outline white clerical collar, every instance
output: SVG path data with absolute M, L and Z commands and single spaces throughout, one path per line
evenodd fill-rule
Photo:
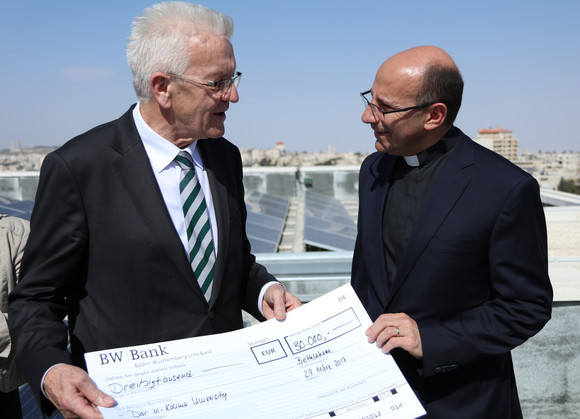
M 416 167 L 420 165 L 417 155 L 412 155 L 414 156 L 403 156 L 407 165 L 412 167 Z

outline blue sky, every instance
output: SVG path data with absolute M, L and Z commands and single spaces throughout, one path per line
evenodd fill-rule
M 275 1 L 209 0 L 201 3 L 231 16 L 236 26 L 233 41 L 239 70 L 243 72 L 239 103 L 231 105 L 226 123 L 226 137 L 242 148 L 269 148 L 281 140 L 289 151 L 325 151 L 330 146 L 341 152 L 374 150 L 374 138 L 369 127 L 359 121 L 363 108 L 358 92 L 369 89 L 380 64 L 393 53 L 418 45 L 442 46 L 456 61 L 465 79 L 464 101 L 456 123 L 468 136 L 476 137 L 479 129 L 499 126 L 511 130 L 520 141 L 520 149 L 535 151 L 580 151 L 580 135 L 577 128 L 580 92 L 580 0 L 474 1 L 311 0 Z M 0 103 L 0 149 L 17 140 L 24 146 L 58 145 L 96 125 L 121 116 L 135 100 L 125 56 L 125 46 L 133 18 L 156 1 L 140 0 L 0 0 L 0 81 L 3 99 Z

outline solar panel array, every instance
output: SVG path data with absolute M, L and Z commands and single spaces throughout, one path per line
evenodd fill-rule
M 357 232 L 355 223 L 341 203 L 337 199 L 309 191 L 305 191 L 304 220 L 304 243 L 308 250 L 353 251 Z M 246 199 L 247 218 L 246 229 L 248 238 L 251 244 L 253 253 L 276 253 L 281 240 L 290 204 L 289 199 L 253 191 Z M 34 202 L 30 200 L 22 201 L 14 201 L 3 199 L 0 202 L 0 212 L 29 220 Z
M 290 204 L 289 199 L 278 197 L 271 195 L 258 192 L 254 192 L 245 198 L 247 213 L 246 232 L 252 248 L 252 253 L 276 253 L 280 242 Z
M 30 220 L 30 218 L 34 202 L 33 200 L 17 201 L 13 201 L 5 199 L 0 199 L 0 213 L 18 217 L 23 219 Z
M 305 208 L 304 243 L 309 246 L 320 249 L 334 251 L 353 251 L 357 232 L 356 224 L 344 207 L 341 202 L 331 197 L 309 191 L 305 192 Z

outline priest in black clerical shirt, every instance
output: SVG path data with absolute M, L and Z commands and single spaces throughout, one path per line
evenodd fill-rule
M 548 275 L 546 226 L 537 182 L 528 174 L 497 154 L 476 144 L 453 125 L 461 104 L 463 81 L 456 65 L 446 51 L 426 45 L 393 55 L 378 70 L 371 90 L 362 93 L 366 108 L 361 119 L 374 130 L 376 152 L 365 160 L 360 169 L 358 235 L 353 259 L 352 284 L 374 323 L 367 331 L 368 341 L 391 353 L 424 406 L 429 418 L 522 418 L 510 351 L 538 332 L 551 317 L 552 291 Z

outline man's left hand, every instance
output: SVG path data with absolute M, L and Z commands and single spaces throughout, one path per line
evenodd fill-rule
M 423 355 L 421 339 L 417 323 L 405 313 L 390 313 L 383 314 L 367 329 L 366 334 L 370 343 L 376 342 L 376 345 L 381 348 L 382 352 L 386 353 L 390 352 L 393 348 L 402 348 L 418 359 L 422 359 Z
M 264 295 L 262 303 L 262 310 L 264 317 L 268 320 L 274 318 L 278 320 L 284 320 L 286 316 L 286 312 L 290 311 L 302 305 L 300 300 L 287 290 L 280 284 L 276 284 L 268 287 Z

